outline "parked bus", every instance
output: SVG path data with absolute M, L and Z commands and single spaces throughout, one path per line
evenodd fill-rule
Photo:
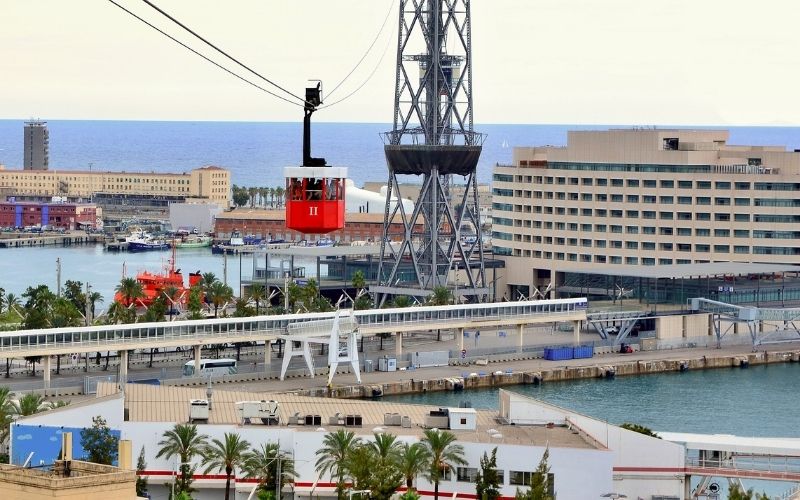
M 196 373 L 194 360 L 188 361 L 183 368 L 183 377 L 201 377 L 229 375 L 238 373 L 237 362 L 235 359 L 201 359 L 199 373 Z

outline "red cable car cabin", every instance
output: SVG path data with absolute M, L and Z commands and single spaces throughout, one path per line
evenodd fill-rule
M 286 227 L 307 234 L 324 234 L 344 228 L 345 222 L 345 180 L 347 176 L 347 167 L 285 167 L 284 172 L 286 179 Z

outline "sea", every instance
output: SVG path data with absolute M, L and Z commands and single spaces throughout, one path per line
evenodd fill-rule
M 273 187 L 283 185 L 282 167 L 300 165 L 302 157 L 302 128 L 300 123 L 145 121 L 105 121 L 47 120 L 50 142 L 50 170 L 97 170 L 163 172 L 182 172 L 206 165 L 218 165 L 232 171 L 232 182 L 241 186 Z M 358 187 L 367 181 L 386 181 L 388 177 L 381 134 L 392 129 L 389 123 L 313 123 L 312 128 L 312 156 L 325 157 L 329 165 L 349 167 L 349 175 Z M 478 182 L 489 184 L 495 164 L 510 164 L 514 146 L 566 145 L 568 130 L 601 130 L 609 128 L 634 128 L 634 125 L 475 124 L 475 130 L 486 135 L 477 172 Z M 800 150 L 800 127 L 740 127 L 708 126 L 691 128 L 730 129 L 730 144 L 780 145 Z M 23 162 L 23 120 L 0 120 L 0 164 L 19 169 Z M 407 182 L 420 182 L 418 177 L 408 177 Z M 660 125 L 655 128 L 677 128 L 669 125 Z

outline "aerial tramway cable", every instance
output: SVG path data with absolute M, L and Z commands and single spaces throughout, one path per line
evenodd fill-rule
M 304 104 L 297 103 L 285 97 L 279 95 L 247 79 L 225 67 L 177 39 L 131 11 L 121 5 L 114 0 L 107 0 L 111 3 L 148 26 L 200 57 L 240 80 L 264 92 L 290 104 L 302 107 Z
M 141 0 L 146 4 L 160 13 L 171 21 L 179 26 L 218 52 L 248 71 L 258 77 L 289 95 L 305 103 L 305 99 L 294 94 L 254 70 L 229 54 L 215 45 L 163 10 L 154 4 L 149 0 Z

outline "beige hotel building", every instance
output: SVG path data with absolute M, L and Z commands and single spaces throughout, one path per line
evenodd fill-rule
M 535 287 L 542 289 L 549 283 L 559 287 L 569 283 L 571 275 L 624 273 L 629 276 L 653 274 L 657 267 L 722 262 L 784 264 L 800 264 L 800 153 L 776 146 L 729 146 L 727 130 L 614 129 L 603 131 L 569 131 L 566 147 L 515 147 L 512 165 L 499 165 L 494 168 L 492 206 L 494 252 L 505 260 L 505 278 L 497 290 L 504 290 L 509 298 L 533 293 Z

